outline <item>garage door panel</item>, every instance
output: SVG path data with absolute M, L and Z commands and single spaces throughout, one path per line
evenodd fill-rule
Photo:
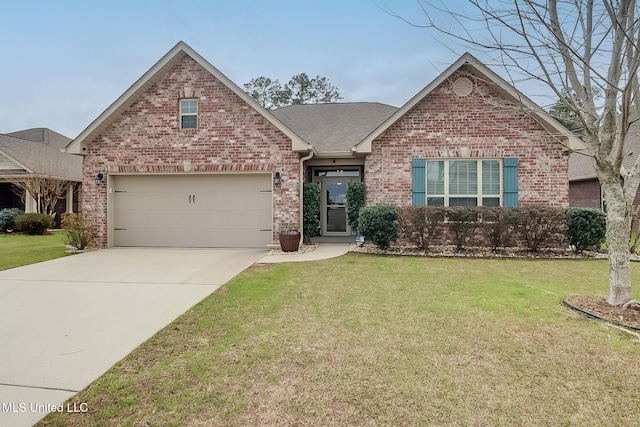
M 249 247 L 264 246 L 272 242 L 272 199 L 270 174 L 231 174 L 227 175 L 151 176 L 114 176 L 115 194 L 113 198 L 114 230 L 114 245 L 119 246 L 215 247 Z

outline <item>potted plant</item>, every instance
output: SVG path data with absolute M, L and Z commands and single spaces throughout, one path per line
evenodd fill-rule
M 300 242 L 301 235 L 299 229 L 293 226 L 286 225 L 282 226 L 279 235 L 279 240 L 281 248 L 283 252 L 294 252 L 298 250 Z

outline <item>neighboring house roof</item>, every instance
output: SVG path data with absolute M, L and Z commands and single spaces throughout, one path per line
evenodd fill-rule
M 354 103 L 314 104 L 293 105 L 274 110 L 273 114 L 303 139 L 314 147 L 318 154 L 351 154 L 351 150 L 355 146 L 395 112 L 398 108 L 384 104 L 372 102 L 356 102 Z
M 112 104 L 72 141 L 65 148 L 66 152 L 74 154 L 85 154 L 88 145 L 109 126 L 113 123 L 136 101 L 144 94 L 147 89 L 161 79 L 171 68 L 175 64 L 186 56 L 189 56 L 237 95 L 250 105 L 276 127 L 292 140 L 292 150 L 297 151 L 308 151 L 313 148 L 256 101 L 184 42 L 180 41 Z
M 584 148 L 582 141 L 574 134 L 527 97 L 490 69 L 479 61 L 469 53 L 465 53 L 454 63 L 385 121 L 353 148 L 356 153 L 371 153 L 371 145 L 373 141 L 440 85 L 454 74 L 457 70 L 466 65 L 471 67 L 485 79 L 494 83 L 503 93 L 505 97 L 523 106 L 524 109 L 560 143 L 568 149 L 579 149 Z
M 574 181 L 596 179 L 597 177 L 593 158 L 587 155 L 584 155 L 579 152 L 571 152 L 569 159 L 569 181 Z
M 41 142 L 52 146 L 59 149 L 63 148 L 69 143 L 71 139 L 52 130 L 47 128 L 34 128 L 30 129 L 7 133 L 7 135 L 36 142 Z
M 591 156 L 585 155 L 579 151 L 570 154 L 569 165 L 569 181 L 575 181 L 597 179 L 597 175 L 594 160 Z M 629 171 L 633 166 L 640 153 L 640 121 L 635 121 L 630 127 L 628 132 L 623 151 L 623 165 L 624 170 Z
M 62 152 L 61 149 L 69 143 L 71 139 L 45 128 L 35 128 L 6 134 L 0 134 L 0 156 L 6 159 L 7 163 L 13 163 L 14 167 L 5 167 L 0 169 L 0 177 L 7 179 L 16 176 L 31 175 L 52 177 L 72 181 L 82 181 L 82 159 Z

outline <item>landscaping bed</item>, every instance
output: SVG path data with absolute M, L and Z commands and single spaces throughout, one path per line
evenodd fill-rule
M 640 305 L 636 304 L 632 304 L 625 308 L 621 306 L 613 306 L 607 303 L 604 298 L 573 295 L 568 295 L 564 300 L 565 304 L 574 309 L 578 310 L 589 317 L 593 317 L 636 330 L 640 330 Z
M 394 255 L 436 257 L 482 258 L 505 258 L 528 259 L 607 259 L 607 252 L 589 251 L 584 251 L 577 254 L 569 249 L 541 249 L 535 252 L 532 252 L 522 248 L 500 248 L 493 250 L 488 247 L 469 247 L 459 251 L 454 245 L 440 246 L 430 246 L 428 250 L 422 250 L 416 247 L 395 245 L 385 250 L 377 248 L 374 244 L 366 243 L 362 246 L 351 244 L 350 251 L 360 253 Z M 632 258 L 636 259 L 639 257 L 635 256 Z

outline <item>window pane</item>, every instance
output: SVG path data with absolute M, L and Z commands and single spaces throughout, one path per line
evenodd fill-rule
M 482 193 L 485 195 L 496 195 L 500 194 L 500 178 L 499 161 L 495 160 L 483 160 L 482 163 Z
M 197 128 L 197 116 L 193 115 L 194 116 L 182 116 L 181 120 L 182 122 L 182 128 L 185 129 L 193 129 Z
M 449 194 L 477 194 L 477 161 L 449 161 Z M 450 206 L 455 206 L 450 203 Z
M 180 101 L 181 105 L 181 113 L 186 114 L 197 114 L 197 100 L 182 100 Z
M 456 206 L 477 206 L 477 198 L 471 197 L 450 197 L 449 200 L 449 206 L 453 207 Z
M 500 201 L 499 197 L 494 197 L 486 198 L 488 197 L 483 197 L 482 200 L 482 206 L 500 206 Z
M 444 198 L 442 197 L 428 197 L 427 200 L 427 206 L 444 206 Z
M 427 194 L 433 194 L 444 195 L 444 161 L 427 161 Z

